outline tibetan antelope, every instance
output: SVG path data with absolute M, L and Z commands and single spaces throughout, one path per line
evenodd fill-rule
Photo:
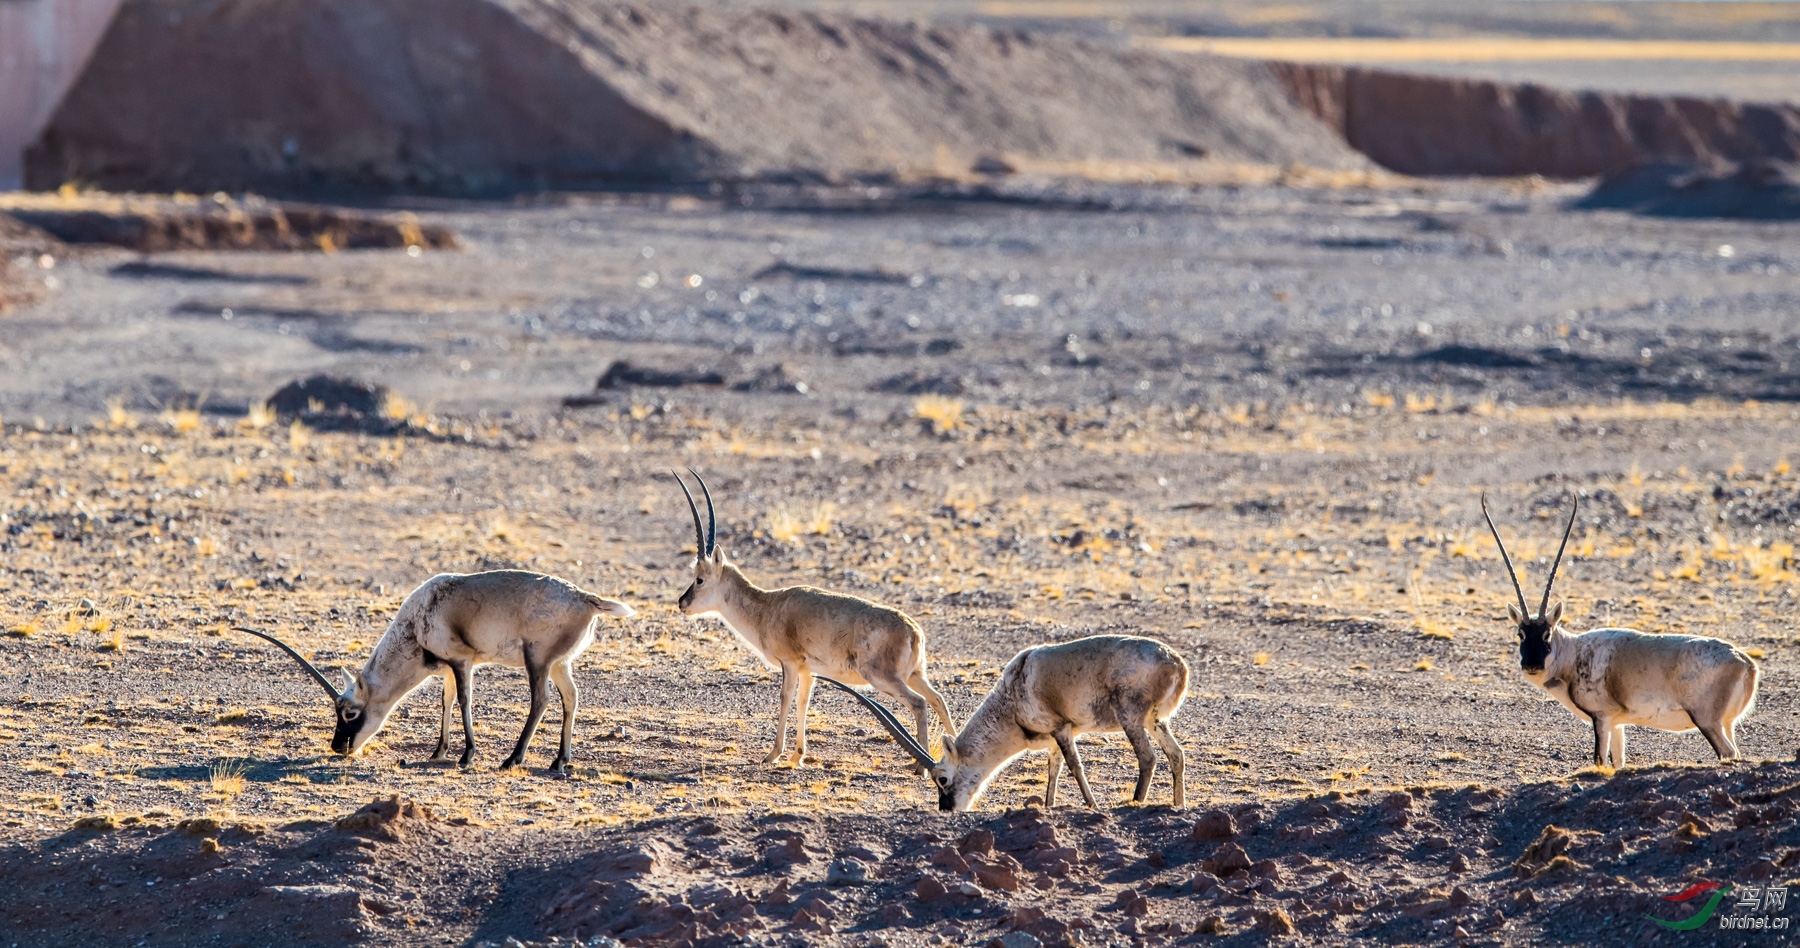
M 236 629 L 272 642 L 298 661 L 332 698 L 337 716 L 331 749 L 341 755 L 357 754 L 381 729 L 393 709 L 427 678 L 440 674 L 444 679 L 440 734 L 432 761 L 447 760 L 453 702 L 460 710 L 465 743 L 458 766 L 469 767 L 476 749 L 472 720 L 472 677 L 474 668 L 485 663 L 525 668 L 530 685 L 530 709 L 523 731 L 502 768 L 520 766 L 547 706 L 549 681 L 561 692 L 563 714 L 560 750 L 551 769 L 565 772 L 570 761 L 572 728 L 579 696 L 569 666 L 596 638 L 598 616 L 628 617 L 635 612 L 630 606 L 586 591 L 562 579 L 529 571 L 499 570 L 470 574 L 440 574 L 429 579 L 407 596 L 361 671 L 343 670 L 344 686 L 341 691 L 299 653 L 271 635 L 244 627 Z
M 928 680 L 924 634 L 915 620 L 897 610 L 857 597 L 806 586 L 764 589 L 753 584 L 717 545 L 714 503 L 703 479 L 690 469 L 704 492 L 709 520 L 703 532 L 697 505 L 682 479 L 672 472 L 688 502 L 697 534 L 694 580 L 678 600 L 678 608 L 688 616 L 716 615 L 766 663 L 782 672 L 777 737 L 763 763 L 776 763 L 785 751 L 789 708 L 793 706 L 797 739 L 790 763 L 800 765 L 806 753 L 806 716 L 816 674 L 827 674 L 860 684 L 866 684 L 905 703 L 913 712 L 920 744 L 929 742 L 928 706 L 940 719 L 948 737 L 956 728 L 945 701 Z
M 1560 627 L 1564 603 L 1549 601 L 1556 573 L 1579 509 L 1576 498 L 1535 616 L 1532 612 L 1483 496 L 1482 512 L 1495 538 L 1519 602 L 1508 606 L 1508 616 L 1517 629 L 1520 667 L 1526 679 L 1543 688 L 1583 720 L 1593 723 L 1595 765 L 1623 767 L 1626 759 L 1625 724 L 1678 732 L 1700 730 L 1721 760 L 1738 757 L 1735 725 L 1754 708 L 1760 669 L 1749 656 L 1722 640 L 1694 635 L 1649 634 L 1626 628 L 1601 628 L 1574 635 Z
M 1124 732 L 1137 757 L 1140 772 L 1132 800 L 1140 803 L 1146 800 L 1155 765 L 1151 736 L 1167 757 L 1173 781 L 1173 805 L 1185 806 L 1184 755 L 1168 723 L 1185 699 L 1190 669 L 1180 655 L 1162 642 L 1146 637 L 1106 635 L 1025 649 L 1008 662 L 997 683 L 959 733 L 946 739 L 943 758 L 934 760 L 920 742 L 913 741 L 886 707 L 847 685 L 829 678 L 823 679 L 854 696 L 866 706 L 918 764 L 926 769 L 938 792 L 940 811 L 969 811 L 998 771 L 1027 749 L 1049 749 L 1049 765 L 1045 796 L 1046 809 L 1054 805 L 1059 774 L 1066 760 L 1088 808 L 1097 808 L 1076 745 L 1079 734 Z

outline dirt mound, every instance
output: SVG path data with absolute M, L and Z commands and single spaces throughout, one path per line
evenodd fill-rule
M 425 805 L 409 800 L 403 800 L 397 795 L 388 799 L 373 801 L 352 814 L 336 821 L 334 825 L 340 831 L 374 839 L 396 841 L 407 835 L 424 829 L 437 822 L 436 815 Z
M 1721 100 L 1556 90 L 1540 86 L 1316 64 L 1272 63 L 1269 67 L 1282 79 L 1298 103 L 1338 130 L 1350 145 L 1387 169 L 1415 175 L 1540 175 L 1556 178 L 1578 178 L 1616 172 L 1645 163 L 1676 163 L 1701 166 L 1771 159 L 1790 162 L 1800 159 L 1800 104 L 1743 104 Z
M 199 0 L 130 0 L 27 158 L 27 183 L 45 189 L 74 179 L 117 189 L 290 189 L 345 184 L 460 191 L 568 185 L 616 179 L 779 177 L 804 179 L 961 175 L 1009 156 L 1061 161 L 1221 161 L 1351 168 L 1367 164 L 1291 101 L 1262 64 L 1103 47 L 1069 36 L 880 22 L 826 14 L 735 12 L 577 0 L 274 0 L 247 6 Z
M 1733 218 L 1771 220 L 1800 220 L 1800 165 L 1771 161 L 1755 161 L 1732 167 L 1709 169 L 1673 164 L 1640 166 L 1602 178 L 1588 195 L 1573 204 L 1583 209 L 1618 209 L 1656 216 Z
M 268 405 L 281 417 L 340 415 L 359 419 L 381 415 L 392 393 L 384 386 L 352 379 L 316 375 L 286 384 L 269 398 Z
M 83 195 L 72 197 L 10 198 L 3 207 L 12 217 L 69 243 L 103 243 L 146 252 L 185 250 L 324 250 L 391 248 L 453 249 L 457 244 L 451 231 L 438 225 L 421 225 L 411 214 L 383 215 L 336 208 L 270 202 L 256 198 L 234 199 L 221 194 L 206 200 L 137 196 Z
M 1391 941 L 1446 940 L 1454 929 L 1491 937 L 1507 932 L 1635 945 L 1659 930 L 1641 914 L 1670 914 L 1662 897 L 1701 879 L 1773 885 L 1800 875 L 1800 768 L 1786 762 L 1698 769 L 1661 766 L 1503 790 L 1479 787 L 1420 786 L 1234 805 L 1194 815 L 1158 807 L 1097 812 L 1070 808 L 913 819 L 717 818 L 666 821 L 618 834 L 599 854 L 517 883 L 516 898 L 543 898 L 538 937 L 615 937 L 628 944 L 725 944 L 790 933 L 817 941 L 868 929 L 911 929 L 974 945 L 1017 931 L 1052 946 L 1130 937 L 1252 932 Z M 561 888 L 537 895 L 553 877 Z

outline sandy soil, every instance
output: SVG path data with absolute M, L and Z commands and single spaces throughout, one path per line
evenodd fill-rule
M 17 685 L 0 712 L 0 897 L 17 944 L 461 943 L 613 937 L 647 943 L 984 944 L 1016 928 L 1048 943 L 1154 944 L 1171 940 L 1298 941 L 1674 943 L 1640 914 L 1686 917 L 1666 896 L 1701 878 L 1745 884 L 1798 877 L 1794 597 L 1800 265 L 1795 225 L 1653 221 L 1561 210 L 1568 193 L 1524 183 L 1367 189 L 1036 187 L 943 196 L 777 189 L 676 197 L 586 196 L 418 209 L 459 234 L 457 252 L 63 254 L 54 296 L 8 317 L 0 350 L 0 516 L 0 674 Z M 1103 811 L 1040 810 L 1043 756 L 1019 760 L 973 815 L 942 817 L 875 724 L 840 696 L 818 695 L 803 767 L 764 767 L 777 679 L 717 624 L 674 612 L 692 540 L 668 467 L 705 471 L 721 503 L 721 543 L 762 583 L 812 583 L 888 601 L 920 618 L 941 690 L 965 718 L 1016 649 L 1103 631 L 1156 635 L 1186 655 L 1194 681 L 1177 726 L 1190 760 L 1187 810 L 1171 811 L 1164 769 L 1146 807 L 1128 805 L 1132 757 L 1118 738 L 1085 742 Z M 362 758 L 330 757 L 325 703 L 281 655 L 226 631 L 234 623 L 277 629 L 326 665 L 359 663 L 408 589 L 433 573 L 503 566 L 551 571 L 639 607 L 581 661 L 575 773 L 554 778 L 543 733 L 524 772 L 493 771 L 524 716 L 523 675 L 490 667 L 477 675 L 479 766 L 467 773 L 420 763 L 435 740 L 437 685 L 428 683 Z M 1575 623 L 1715 634 L 1754 651 L 1764 670 L 1760 707 L 1739 730 L 1747 761 L 1717 767 L 1700 736 L 1633 732 L 1631 768 L 1587 770 L 1591 736 L 1517 675 L 1497 554 L 1478 517 L 1485 489 L 1532 584 L 1540 582 L 1568 495 L 1584 508 L 1561 583 Z M 252 410 L 286 381 L 321 369 L 392 385 L 396 437 L 291 425 Z M 616 358 L 652 368 L 717 370 L 723 386 L 592 390 Z

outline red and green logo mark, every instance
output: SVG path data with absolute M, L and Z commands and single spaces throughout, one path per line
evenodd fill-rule
M 1704 905 L 1693 915 L 1685 920 L 1671 921 L 1647 915 L 1645 917 L 1668 929 L 1682 931 L 1698 930 L 1711 920 L 1720 904 L 1731 891 L 1732 885 L 1728 883 L 1705 882 L 1695 884 L 1675 895 L 1662 897 L 1668 902 L 1685 902 L 1710 892 L 1710 896 Z

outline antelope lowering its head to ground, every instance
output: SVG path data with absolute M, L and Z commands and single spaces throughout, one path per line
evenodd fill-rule
M 1088 807 L 1097 809 L 1075 744 L 1079 734 L 1124 732 L 1136 755 L 1140 770 L 1133 801 L 1145 801 L 1156 762 L 1149 742 L 1152 734 L 1168 760 L 1173 780 L 1173 805 L 1185 806 L 1184 755 L 1167 722 L 1178 710 L 1186 694 L 1189 672 L 1186 662 L 1166 644 L 1148 637 L 1105 635 L 1023 650 L 1006 665 L 997 683 L 957 736 L 946 739 L 943 758 L 934 760 L 920 742 L 914 742 L 885 707 L 843 683 L 825 679 L 863 702 L 916 762 L 926 768 L 938 792 L 940 811 L 968 811 L 1000 769 L 1027 749 L 1049 749 L 1049 766 L 1045 797 L 1045 808 L 1054 806 L 1058 777 L 1066 760 Z
M 1701 636 L 1645 633 L 1625 628 L 1599 628 L 1575 635 L 1560 628 L 1564 602 L 1550 600 L 1554 579 L 1576 517 L 1578 499 L 1573 507 L 1537 613 L 1533 615 L 1483 496 L 1482 511 L 1494 535 L 1519 601 L 1508 605 L 1509 618 L 1517 627 L 1521 670 L 1528 680 L 1543 687 L 1583 720 L 1592 722 L 1595 737 L 1594 764 L 1623 767 L 1626 759 L 1625 724 L 1678 732 L 1699 729 L 1721 760 L 1737 757 L 1735 725 L 1753 709 L 1760 669 L 1750 657 L 1722 640 Z
M 476 749 L 472 720 L 472 671 L 479 664 L 525 667 L 530 687 L 530 714 L 514 749 L 501 767 L 519 767 L 547 706 L 548 682 L 554 682 L 563 700 L 561 746 L 552 769 L 564 772 L 570 762 L 572 726 L 579 702 L 569 665 L 595 640 L 598 615 L 629 616 L 635 611 L 624 603 L 592 594 L 558 578 L 530 571 L 500 570 L 470 574 L 442 574 L 432 577 L 408 595 L 361 671 L 343 670 L 344 686 L 341 692 L 321 672 L 291 647 L 270 635 L 247 628 L 236 629 L 271 641 L 297 660 L 327 692 L 334 704 L 337 724 L 330 747 L 341 755 L 356 754 L 380 731 L 392 710 L 427 678 L 440 674 L 444 679 L 440 736 L 432 761 L 447 760 L 453 701 L 460 709 L 465 743 L 458 765 L 469 767 Z
M 764 757 L 765 764 L 778 761 L 785 749 L 789 708 L 794 705 L 797 739 L 791 762 L 798 766 L 806 752 L 806 716 L 815 674 L 827 674 L 859 684 L 866 684 L 905 703 L 913 712 L 920 744 L 929 743 L 928 705 L 938 716 L 948 736 L 956 728 L 945 701 L 928 680 L 924 635 L 918 624 L 903 612 L 853 596 L 834 593 L 808 586 L 763 589 L 750 582 L 716 544 L 716 519 L 711 494 L 702 478 L 690 469 L 702 488 L 708 505 L 708 524 L 703 531 L 695 501 L 678 475 L 674 475 L 688 501 L 696 532 L 694 580 L 677 602 L 681 611 L 688 616 L 716 615 L 764 661 L 782 671 L 778 730 L 773 749 Z

